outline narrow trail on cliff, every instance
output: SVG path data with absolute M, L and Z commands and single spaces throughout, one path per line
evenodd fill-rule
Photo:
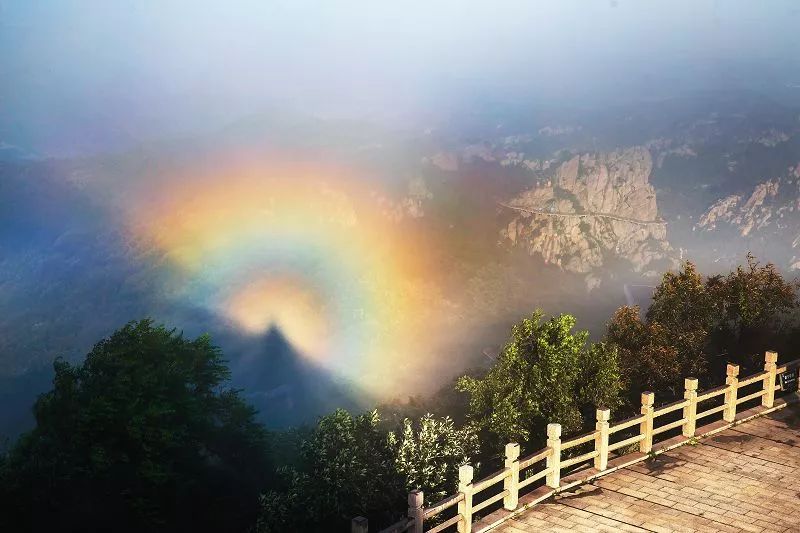
M 513 206 L 502 202 L 497 202 L 497 204 L 503 207 L 525 213 L 557 217 L 573 217 L 582 218 L 586 217 L 609 218 L 609 219 L 642 225 L 666 225 L 668 222 L 661 220 L 647 221 L 635 219 L 607 213 L 590 213 L 592 212 L 582 213 L 550 212 L 550 211 Z

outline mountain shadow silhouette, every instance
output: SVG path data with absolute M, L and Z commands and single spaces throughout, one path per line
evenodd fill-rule
M 338 380 L 329 372 L 308 361 L 295 349 L 277 326 L 273 325 L 264 336 L 256 338 L 231 354 L 232 383 L 235 387 L 243 389 L 242 393 L 246 400 L 259 411 L 258 419 L 270 428 L 282 428 L 315 422 L 316 418 L 337 408 L 352 410 L 362 409 L 366 404 L 363 395 L 359 393 L 354 384 Z

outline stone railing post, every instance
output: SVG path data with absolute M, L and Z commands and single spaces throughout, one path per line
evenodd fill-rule
M 690 438 L 695 436 L 696 426 L 697 402 L 697 394 L 698 382 L 697 378 L 685 378 L 685 386 L 684 399 L 688 401 L 683 410 L 684 423 L 682 427 L 682 436 Z
M 408 531 L 414 533 L 423 533 L 423 513 L 424 495 L 422 490 L 413 490 L 408 495 L 408 517 L 414 521 L 407 530 Z
M 508 443 L 505 448 L 505 468 L 509 468 L 510 472 L 504 480 L 504 490 L 509 492 L 503 499 L 503 507 L 507 510 L 515 510 L 518 504 L 519 482 L 519 463 L 520 447 L 518 443 Z
M 765 363 L 764 370 L 769 373 L 764 379 L 764 389 L 765 393 L 762 397 L 762 406 L 769 408 L 774 406 L 776 374 L 778 354 L 774 351 L 767 351 L 765 354 Z
M 351 533 L 368 533 L 368 522 L 367 518 L 359 516 L 351 520 Z
M 648 454 L 652 451 L 653 437 L 653 433 L 654 393 L 650 392 L 643 392 L 641 395 L 641 413 L 644 417 L 640 425 L 640 434 L 644 436 L 640 443 L 640 452 L 643 453 Z
M 458 504 L 458 512 L 461 516 L 462 520 L 458 522 L 457 529 L 458 533 L 471 533 L 472 527 L 472 512 L 473 488 L 472 483 L 474 472 L 473 467 L 469 465 L 464 465 L 459 468 L 459 482 L 458 489 L 459 493 L 463 494 L 463 498 Z
M 728 422 L 732 422 L 735 420 L 736 412 L 736 404 L 738 392 L 738 383 L 739 365 L 731 364 L 729 363 L 726 368 L 726 383 L 728 387 L 725 393 L 725 408 L 723 411 L 723 419 Z
M 551 452 L 547 459 L 548 474 L 546 476 L 546 483 L 548 487 L 554 488 L 558 488 L 560 484 L 561 442 L 561 424 L 552 423 L 547 425 L 547 446 L 550 448 Z
M 605 470 L 608 464 L 609 430 L 610 410 L 606 408 L 596 409 L 596 422 L 595 449 L 598 454 L 594 459 L 594 468 L 601 471 Z

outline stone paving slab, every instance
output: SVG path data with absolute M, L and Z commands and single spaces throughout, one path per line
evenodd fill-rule
M 800 532 L 800 404 L 794 403 L 776 412 L 747 422 L 691 445 L 680 447 L 596 479 L 592 482 L 561 493 L 508 520 L 491 531 L 502 533 L 545 532 L 743 532 Z

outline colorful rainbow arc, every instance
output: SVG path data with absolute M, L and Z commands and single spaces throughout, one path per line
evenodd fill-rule
M 384 214 L 363 181 L 331 171 L 312 170 L 261 164 L 225 171 L 224 180 L 212 173 L 165 180 L 157 198 L 145 195 L 131 208 L 129 222 L 136 236 L 160 249 L 174 268 L 180 282 L 177 294 L 218 313 L 246 333 L 261 334 L 273 324 L 279 326 L 290 341 L 319 365 L 382 394 L 396 392 L 390 383 L 403 383 L 398 377 L 420 337 L 419 322 L 433 295 L 419 289 L 417 281 L 425 276 L 418 262 L 418 245 Z

